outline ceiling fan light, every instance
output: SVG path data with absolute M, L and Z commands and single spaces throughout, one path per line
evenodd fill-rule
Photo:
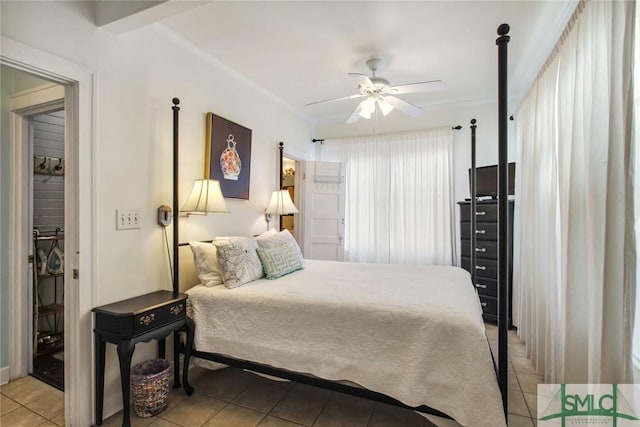
M 364 118 L 369 119 L 370 119 L 375 109 L 375 104 L 376 106 L 375 100 L 372 98 L 368 98 L 360 104 L 360 108 L 359 115 Z
M 385 100 L 378 100 L 377 103 L 382 113 L 385 117 L 395 108 Z

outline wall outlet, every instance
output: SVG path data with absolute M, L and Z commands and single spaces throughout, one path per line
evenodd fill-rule
M 116 212 L 116 230 L 133 229 L 139 229 L 141 224 L 140 215 L 140 211 L 136 209 L 117 209 Z

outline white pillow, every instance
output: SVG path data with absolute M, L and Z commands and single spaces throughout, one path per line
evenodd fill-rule
M 278 232 L 274 229 L 270 229 L 256 236 L 256 238 L 258 241 L 266 239 L 271 236 L 278 234 Z
M 257 240 L 259 247 L 265 249 L 270 249 L 274 248 L 283 244 L 287 244 L 291 246 L 295 252 L 301 264 L 304 260 L 301 250 L 295 239 L 287 229 L 284 230 Z
M 257 247 L 256 239 L 252 237 L 233 237 L 226 241 L 214 241 L 217 251 L 217 257 L 224 283 L 227 288 L 234 288 L 265 276 L 262 265 L 256 251 Z
M 223 280 L 220 273 L 220 267 L 217 258 L 217 254 L 216 245 L 209 243 L 194 241 L 190 241 L 189 244 L 193 254 L 195 267 L 198 276 L 202 285 L 209 287 L 223 284 Z

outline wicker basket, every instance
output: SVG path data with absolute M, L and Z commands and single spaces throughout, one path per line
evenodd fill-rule
M 169 386 L 170 362 L 163 359 L 155 359 L 142 362 L 134 366 L 131 371 L 131 389 L 135 411 L 138 417 L 150 417 L 161 413 L 167 406 L 167 397 L 169 390 Z

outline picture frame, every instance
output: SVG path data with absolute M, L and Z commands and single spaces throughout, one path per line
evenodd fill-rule
M 209 112 L 206 119 L 207 123 L 207 132 L 205 148 L 205 178 L 218 180 L 224 197 L 249 200 L 250 193 L 251 147 L 252 130 L 229 120 Z

